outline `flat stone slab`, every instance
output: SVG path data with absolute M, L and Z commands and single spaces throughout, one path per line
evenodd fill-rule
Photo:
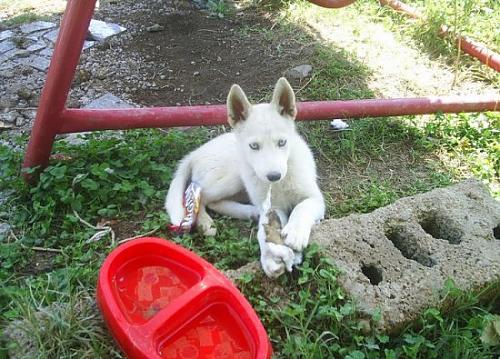
M 111 36 L 118 34 L 126 30 L 125 28 L 117 24 L 113 23 L 107 23 L 103 21 L 92 19 L 89 26 L 89 34 L 92 40 L 98 41 L 102 41 L 106 39 Z
M 56 42 L 59 31 L 59 29 L 54 29 L 54 30 L 47 32 L 42 36 L 53 43 L 55 43 Z
M 343 272 L 338 280 L 347 293 L 357 300 L 361 312 L 372 313 L 379 309 L 383 318 L 378 323 L 379 329 L 392 333 L 399 331 L 408 323 L 416 319 L 426 308 L 444 305 L 438 295 L 448 279 L 452 279 L 458 288 L 476 290 L 500 280 L 500 203 L 492 198 L 480 182 L 469 180 L 453 186 L 398 200 L 392 205 L 378 209 L 369 214 L 353 215 L 339 219 L 326 220 L 314 229 L 311 240 L 320 244 Z
M 135 106 L 119 98 L 111 93 L 107 93 L 85 105 L 84 108 L 91 109 L 101 109 L 122 108 L 130 108 Z
M 35 52 L 43 49 L 47 47 L 47 44 L 42 40 L 38 40 L 38 41 L 32 44 L 25 49 L 30 52 Z
M 16 46 L 14 42 L 8 39 L 7 40 L 1 41 L 0 44 L 0 54 L 3 54 L 11 50 L 16 48 Z
M 48 68 L 50 64 L 50 60 L 48 58 L 36 55 L 25 58 L 17 59 L 17 62 L 23 64 L 28 65 L 38 70 L 45 72 Z
M 55 27 L 58 26 L 54 23 L 43 21 L 36 21 L 34 22 L 22 25 L 20 29 L 22 33 L 27 34 L 38 31 L 50 29 Z
M 10 30 L 5 30 L 0 32 L 0 41 L 2 41 L 6 39 L 10 38 L 14 36 L 14 32 Z

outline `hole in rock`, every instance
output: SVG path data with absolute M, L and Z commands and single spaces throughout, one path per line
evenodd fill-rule
M 362 265 L 361 270 L 363 274 L 367 277 L 372 285 L 377 285 L 383 280 L 382 271 L 381 269 L 376 266 L 372 264 L 368 265 Z
M 500 224 L 496 226 L 493 230 L 493 235 L 495 239 L 500 240 Z
M 434 213 L 428 213 L 419 223 L 424 231 L 429 234 L 433 237 L 438 239 L 442 239 L 447 241 L 451 244 L 459 244 L 463 235 L 462 231 L 454 226 L 449 219 L 441 215 Z
M 431 267 L 435 265 L 436 261 L 424 250 L 419 246 L 417 238 L 402 227 L 397 227 L 386 230 L 386 236 L 394 245 L 401 253 L 405 258 L 415 261 L 422 265 L 427 267 Z

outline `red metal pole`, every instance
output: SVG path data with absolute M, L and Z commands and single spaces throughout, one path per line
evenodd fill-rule
M 349 5 L 355 2 L 357 0 L 307 0 L 310 2 L 315 4 L 316 5 L 321 6 L 327 8 L 341 8 Z
M 491 96 L 460 96 L 389 99 L 380 99 L 308 102 L 298 103 L 298 120 L 315 120 L 339 118 L 352 118 L 393 116 L 427 114 L 441 112 L 446 113 L 465 112 L 500 111 L 500 94 Z M 62 115 L 63 124 L 60 131 L 66 133 L 101 130 L 107 130 L 185 126 L 212 125 L 226 124 L 227 120 L 226 106 L 222 105 L 214 106 L 197 106 L 115 109 L 102 110 L 90 109 L 66 109 Z
M 497 71 L 500 72 L 500 54 L 488 49 L 485 45 L 479 43 L 469 38 L 450 32 L 446 25 L 442 25 L 438 35 L 443 37 L 446 36 L 453 36 L 456 38 L 457 46 L 466 53 L 476 58 L 483 63 Z M 398 0 L 379 0 L 380 4 L 389 6 L 395 10 L 403 12 L 408 16 L 417 19 L 425 19 L 423 15 L 414 8 Z
M 94 9 L 96 0 L 69 0 L 63 18 L 51 61 L 44 87 L 41 94 L 39 106 L 24 161 L 23 167 L 28 168 L 38 166 L 45 167 L 48 162 L 55 136 L 60 130 L 62 123 L 61 114 L 63 110 L 80 56 Z

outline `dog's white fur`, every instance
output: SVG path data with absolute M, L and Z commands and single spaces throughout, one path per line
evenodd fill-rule
M 305 142 L 295 130 L 296 105 L 293 90 L 285 78 L 280 78 L 276 84 L 271 103 L 251 105 L 243 91 L 238 85 L 232 85 L 227 99 L 228 121 L 234 131 L 214 138 L 186 156 L 180 163 L 168 192 L 165 205 L 171 221 L 175 226 L 180 223 L 185 214 L 183 206 L 183 193 L 189 181 L 196 181 L 202 188 L 200 211 L 197 224 L 207 236 L 216 234 L 212 219 L 206 211 L 207 207 L 221 214 L 242 219 L 257 218 L 263 211 L 263 205 L 272 184 L 271 206 L 277 210 L 284 224 L 282 232 L 286 245 L 278 245 L 266 242 L 262 224 L 267 220 L 264 216 L 260 216 L 258 238 L 261 251 L 261 261 L 263 269 L 268 276 L 276 277 L 283 273 L 285 269 L 290 270 L 301 258 L 300 253 L 307 246 L 312 226 L 324 216 L 324 200 L 317 183 L 316 169 L 312 153 Z

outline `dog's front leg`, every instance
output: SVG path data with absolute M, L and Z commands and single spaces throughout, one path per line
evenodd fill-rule
M 259 219 L 259 224 L 257 236 L 259 243 L 261 254 L 261 265 L 266 275 L 271 278 L 277 278 L 287 270 L 291 272 L 294 264 L 295 256 L 293 250 L 286 246 L 272 243 L 266 241 L 266 236 L 263 224 L 267 223 L 267 218 L 265 215 L 261 215 Z
M 297 252 L 302 252 L 308 244 L 311 230 L 313 225 L 324 217 L 325 206 L 322 196 L 311 197 L 304 200 L 295 206 L 290 215 L 288 222 L 282 230 L 282 235 L 285 239 L 285 244 Z

